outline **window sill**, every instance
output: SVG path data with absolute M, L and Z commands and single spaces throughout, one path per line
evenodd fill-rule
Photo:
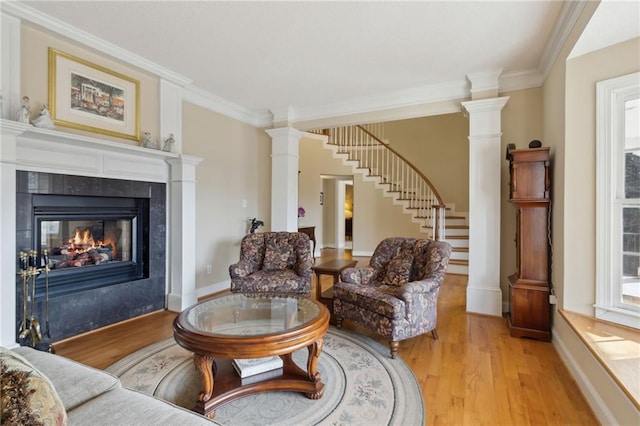
M 638 378 L 638 366 L 640 362 L 640 331 L 630 328 L 566 310 L 559 310 L 560 314 L 567 322 L 591 352 L 638 409 L 640 409 L 640 382 Z

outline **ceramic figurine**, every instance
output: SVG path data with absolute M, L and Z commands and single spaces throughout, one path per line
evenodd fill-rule
M 22 99 L 22 105 L 18 112 L 16 119 L 16 121 L 27 124 L 31 123 L 30 122 L 30 113 L 31 115 L 30 107 L 30 103 L 29 105 L 30 100 L 28 96 L 24 96 Z
M 175 142 L 174 134 L 172 132 L 164 143 L 163 148 L 162 146 L 162 151 L 167 152 L 174 152 Z
M 35 127 L 47 129 L 54 129 L 55 127 L 47 106 L 48 105 L 44 104 L 43 105 L 40 112 L 38 117 L 31 122 Z
M 157 149 L 157 147 L 156 142 L 152 139 L 151 134 L 150 132 L 144 132 L 143 143 L 142 141 L 142 146 L 146 148 Z

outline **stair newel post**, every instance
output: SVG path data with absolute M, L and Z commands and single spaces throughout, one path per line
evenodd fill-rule
M 445 205 L 432 205 L 433 228 L 434 232 L 433 239 L 437 241 L 444 239 L 445 227 L 444 228 Z

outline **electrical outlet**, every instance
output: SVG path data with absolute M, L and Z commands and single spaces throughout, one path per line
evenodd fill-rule
M 554 294 L 550 294 L 552 295 L 549 295 L 549 303 L 553 305 L 555 305 L 557 303 L 557 299 L 555 295 Z
M 212 265 L 210 264 L 209 263 L 206 267 L 206 273 L 208 274 L 212 274 Z

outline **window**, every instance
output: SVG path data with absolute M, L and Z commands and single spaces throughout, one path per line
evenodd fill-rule
M 640 329 L 640 72 L 597 83 L 597 172 L 596 261 L 596 317 Z

